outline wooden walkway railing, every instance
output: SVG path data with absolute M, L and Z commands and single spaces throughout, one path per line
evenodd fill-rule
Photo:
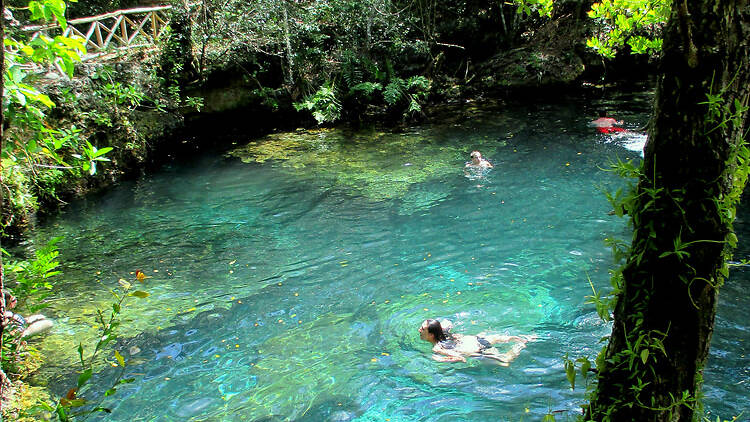
M 77 36 L 84 39 L 87 52 L 83 59 L 88 60 L 114 50 L 133 49 L 153 45 L 167 26 L 169 20 L 167 12 L 172 6 L 157 6 L 153 7 L 120 10 L 96 16 L 68 20 L 66 29 L 61 34 L 68 37 Z M 61 29 L 59 25 L 50 25 L 46 26 L 35 26 L 24 27 L 25 31 L 33 33 L 32 39 L 42 33 L 48 34 Z

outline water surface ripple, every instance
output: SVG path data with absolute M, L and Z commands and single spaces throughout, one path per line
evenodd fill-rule
M 151 293 L 147 299 L 128 302 L 118 348 L 129 362 L 123 374 L 136 379 L 105 400 L 112 421 L 191 420 L 211 421 L 284 420 L 315 421 L 473 421 L 539 419 L 549 411 L 559 411 L 558 420 L 573 419 L 583 401 L 583 386 L 571 392 L 562 369 L 562 356 L 595 356 L 610 329 L 584 301 L 592 287 L 606 288 L 612 260 L 603 238 L 630 236 L 624 221 L 608 214 L 610 208 L 602 191 L 619 189 L 624 183 L 602 169 L 615 159 L 639 159 L 629 143 L 595 134 L 586 124 L 595 107 L 575 103 L 464 111 L 439 125 L 412 128 L 401 134 L 337 130 L 283 135 L 254 144 L 256 149 L 294 145 L 294 158 L 256 160 L 257 155 L 204 157 L 172 166 L 103 194 L 72 204 L 65 213 L 38 229 L 34 243 L 63 232 L 61 292 L 49 310 L 59 322 L 41 347 L 56 358 L 46 373 L 57 392 L 68 391 L 76 376 L 66 368 L 75 358 L 77 339 L 96 336 L 91 324 L 96 307 L 108 307 L 109 289 L 140 268 L 151 277 L 138 287 Z M 748 324 L 747 271 L 736 269 L 722 296 L 705 389 L 707 409 L 726 418 L 749 407 L 750 384 L 745 355 L 750 334 Z M 508 368 L 477 360 L 454 365 L 431 361 L 428 344 L 418 341 L 418 324 L 427 317 L 451 318 L 458 332 L 536 333 L 539 337 Z M 486 174 L 464 173 L 464 160 L 477 147 L 497 166 Z M 648 103 L 636 97 L 619 113 L 635 127 L 647 121 Z M 108 368 L 94 376 L 88 398 L 105 389 L 122 368 Z

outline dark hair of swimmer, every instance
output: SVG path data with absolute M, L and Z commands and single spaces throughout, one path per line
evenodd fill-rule
M 607 116 L 607 112 L 606 109 L 599 109 L 598 112 L 599 117 L 605 117 Z
M 428 333 L 432 334 L 438 342 L 447 340 L 446 335 L 439 321 L 432 319 L 427 320 L 427 329 Z

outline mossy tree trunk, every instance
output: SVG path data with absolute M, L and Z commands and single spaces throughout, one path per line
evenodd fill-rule
M 2 252 L 0 254 L 0 354 L 2 354 L 4 333 L 4 318 L 6 307 L 3 293 L 4 287 L 4 269 Z M 4 48 L 0 48 L 0 104 L 4 102 L 2 96 L 4 89 Z M 4 146 L 3 140 L 4 112 L 4 108 L 0 105 L 0 155 L 1 157 Z M 0 367 L 0 400 L 1 402 L 3 395 L 6 382 L 6 377 L 4 371 Z M 0 39 L 4 39 L 4 27 L 5 19 L 0 17 Z M 5 191 L 0 188 L 0 209 L 3 208 Z M 0 0 L 0 11 L 4 11 L 4 0 Z M 2 174 L 0 171 L 0 186 L 2 186 Z M 0 242 L 0 247 L 3 245 Z
M 750 92 L 750 6 L 747 0 L 675 0 L 665 35 L 654 111 L 643 166 L 632 207 L 628 210 L 633 222 L 634 232 L 630 254 L 623 270 L 615 309 L 613 330 L 604 361 L 600 361 L 597 389 L 587 410 L 587 419 L 599 421 L 692 421 L 699 409 L 696 405 L 713 330 L 718 291 L 728 272 L 727 261 L 736 243 L 732 227 L 735 206 L 746 182 L 747 167 L 739 164 L 748 155 L 742 139 L 748 124 L 747 104 Z

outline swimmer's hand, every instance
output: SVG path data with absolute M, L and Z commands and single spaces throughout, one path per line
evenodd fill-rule
M 507 339 L 509 341 L 513 341 L 518 342 L 523 344 L 537 340 L 539 338 L 535 335 L 523 335 L 519 336 L 508 336 Z

